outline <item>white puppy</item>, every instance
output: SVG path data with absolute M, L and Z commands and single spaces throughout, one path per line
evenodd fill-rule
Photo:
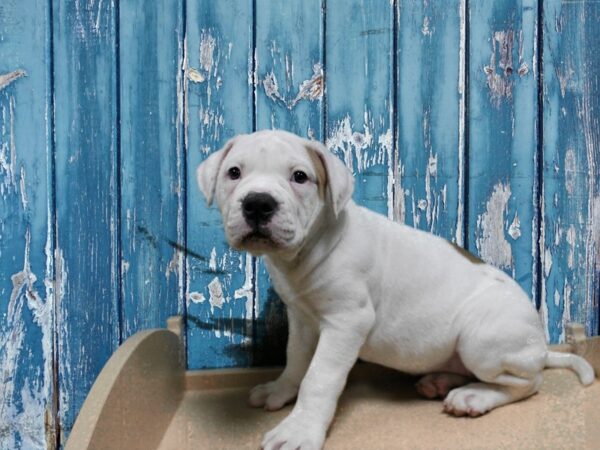
M 445 397 L 444 410 L 450 414 L 478 416 L 494 408 L 533 395 L 541 385 L 543 367 L 571 367 L 586 385 L 594 380 L 593 368 L 579 356 L 549 352 L 537 313 L 518 284 L 501 271 L 474 258 L 443 239 L 391 221 L 352 202 L 353 177 L 343 163 L 319 144 L 282 131 L 262 131 L 234 138 L 200 165 L 197 172 L 199 184 L 209 204 L 215 198 L 222 215 L 227 239 L 232 247 L 263 256 L 275 289 L 288 308 L 289 336 L 286 367 L 279 379 L 251 390 L 249 404 L 275 410 L 298 397 L 291 414 L 263 438 L 263 449 L 321 449 L 349 371 L 358 358 L 414 374 L 426 374 L 416 386 L 425 397 Z

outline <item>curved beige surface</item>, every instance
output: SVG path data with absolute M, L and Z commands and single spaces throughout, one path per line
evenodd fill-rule
M 79 414 L 66 446 L 66 450 L 76 450 L 89 449 L 108 450 L 112 449 L 145 450 L 157 448 L 182 398 L 184 382 L 184 370 L 181 361 L 181 348 L 179 338 L 176 334 L 167 330 L 159 329 L 140 332 L 129 338 L 111 357 L 96 380 Z
M 248 407 L 245 403 L 250 386 L 276 378 L 281 369 L 232 369 L 184 372 L 179 361 L 182 347 L 177 335 L 178 326 L 171 327 L 175 333 L 164 330 L 141 332 L 126 341 L 109 361 L 91 390 L 67 444 L 67 449 L 149 449 L 174 450 L 199 449 L 220 450 L 257 449 L 264 433 L 273 427 L 289 413 L 291 405 L 276 413 Z M 382 367 L 359 363 L 352 371 L 325 446 L 325 450 L 464 449 L 600 449 L 600 380 L 584 389 L 574 373 L 565 369 L 546 370 L 541 391 L 530 399 L 499 408 L 480 418 L 455 418 L 442 413 L 441 402 L 419 398 L 413 386 L 416 379 Z M 600 338 L 585 339 L 580 328 L 568 331 L 569 345 L 562 345 L 562 350 L 570 349 L 586 357 L 600 374 Z
M 547 449 L 600 449 L 600 381 L 584 389 L 573 373 L 565 369 L 545 370 L 545 379 L 540 392 L 527 400 L 499 408 L 479 418 L 456 418 L 442 413 L 442 401 L 426 400 L 418 396 L 413 386 L 417 378 L 409 377 L 388 369 L 365 364 L 356 366 L 340 401 L 334 422 L 325 445 L 325 450 L 384 450 L 407 449 L 479 450 L 518 449 L 534 450 Z M 251 408 L 245 405 L 250 383 L 272 379 L 274 373 L 270 371 L 259 381 L 260 370 L 237 371 L 240 387 L 201 389 L 188 389 L 159 447 L 160 450 L 258 450 L 263 434 L 273 427 L 291 411 L 291 405 L 281 411 L 271 412 Z M 196 377 L 206 377 L 206 374 L 188 373 L 188 385 L 208 385 L 205 381 L 197 382 Z M 227 377 L 232 376 L 235 372 L 227 371 Z M 247 383 L 246 375 L 253 380 Z

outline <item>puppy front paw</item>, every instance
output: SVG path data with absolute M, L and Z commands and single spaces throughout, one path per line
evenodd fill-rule
M 315 423 L 292 414 L 282 421 L 277 427 L 265 434 L 261 446 L 261 450 L 321 450 L 324 443 L 326 431 L 323 427 Z
M 297 395 L 299 387 L 280 378 L 274 381 L 255 386 L 250 392 L 248 402 L 250 406 L 257 407 L 264 407 L 266 410 L 273 411 L 280 409 L 286 404 L 293 400 Z

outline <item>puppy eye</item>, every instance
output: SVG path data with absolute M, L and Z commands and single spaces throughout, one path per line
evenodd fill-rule
M 306 173 L 298 170 L 293 173 L 293 181 L 299 184 L 301 184 L 305 183 L 308 179 L 308 177 Z
M 241 175 L 241 172 L 239 168 L 237 167 L 231 167 L 228 171 L 228 175 L 230 179 L 235 180 L 239 179 Z

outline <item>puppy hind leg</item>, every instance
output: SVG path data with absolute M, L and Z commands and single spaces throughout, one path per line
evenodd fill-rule
M 444 402 L 444 412 L 458 416 L 462 416 L 467 415 L 473 417 L 479 416 L 493 409 L 528 397 L 536 393 L 541 385 L 542 381 L 542 374 L 540 372 L 531 379 L 524 378 L 517 382 L 518 377 L 504 373 L 505 377 L 499 376 L 495 378 L 499 381 L 509 381 L 511 385 L 506 385 L 481 382 L 472 383 L 455 389 L 450 391 Z
M 472 378 L 467 376 L 454 373 L 444 372 L 433 373 L 423 376 L 415 385 L 417 392 L 421 395 L 429 399 L 440 398 L 445 398 L 450 390 L 456 387 L 462 386 L 469 382 Z

